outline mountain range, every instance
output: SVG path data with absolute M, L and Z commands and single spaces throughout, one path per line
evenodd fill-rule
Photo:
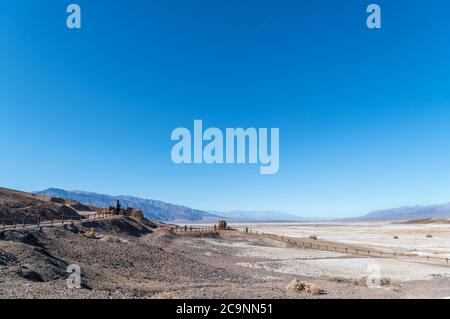
M 231 221 L 238 222 L 258 222 L 262 221 L 267 222 L 296 221 L 304 221 L 307 219 L 302 217 L 291 214 L 275 211 L 243 211 L 237 210 L 235 211 L 227 211 L 223 212 L 213 211 L 212 213 L 216 215 L 221 216 Z
M 56 188 L 50 188 L 46 190 L 34 192 L 35 194 L 74 200 L 86 205 L 90 205 L 103 208 L 114 206 L 118 199 L 123 207 L 130 207 L 137 208 L 143 211 L 146 217 L 152 219 L 166 221 L 193 221 L 216 220 L 221 218 L 219 217 L 207 212 L 183 206 L 171 204 L 160 201 L 129 196 L 114 196 L 82 191 L 68 191 Z
M 422 218 L 428 218 L 433 217 L 437 218 L 442 217 L 450 217 L 450 202 L 445 204 L 422 206 L 414 206 L 389 209 L 372 212 L 368 214 L 356 219 L 361 220 L 373 221 L 378 220 L 404 220 Z
M 156 200 L 139 198 L 130 196 L 114 196 L 83 191 L 68 191 L 56 188 L 50 188 L 45 190 L 34 192 L 36 194 L 74 200 L 86 205 L 91 205 L 105 208 L 110 206 L 114 206 L 117 200 L 121 201 L 122 206 L 141 209 L 148 218 L 165 221 L 172 221 L 203 222 L 216 221 L 223 218 L 233 222 L 262 222 L 303 221 L 310 221 L 314 220 L 310 218 L 305 218 L 292 214 L 274 211 L 239 211 L 241 210 L 218 212 L 220 211 L 213 211 L 209 212 L 178 205 L 171 204 Z M 450 217 L 450 203 L 445 204 L 422 206 L 414 206 L 397 208 L 375 211 L 363 216 L 354 218 L 340 219 L 338 220 L 367 221 L 396 220 L 406 220 L 422 218 L 443 218 Z

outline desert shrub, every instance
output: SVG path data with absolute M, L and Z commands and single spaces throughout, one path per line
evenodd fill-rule
M 367 283 L 368 279 L 367 277 L 358 278 L 354 279 L 350 279 L 339 277 L 333 277 L 328 280 L 338 283 L 352 284 L 356 286 L 363 287 L 367 287 Z M 381 278 L 380 281 L 380 285 L 383 286 L 391 286 L 392 284 L 390 278 Z
M 106 235 L 99 240 L 103 241 L 115 243 L 127 243 L 129 242 L 125 240 L 117 237 L 116 236 Z
M 433 238 L 433 235 L 429 234 L 425 237 L 429 238 Z
M 308 237 L 310 238 L 308 239 L 314 240 L 318 240 L 318 237 L 316 235 L 312 235 Z
M 400 238 L 398 236 L 394 236 L 393 238 L 394 240 L 398 240 Z
M 383 286 L 391 286 L 392 284 L 391 279 L 389 278 L 382 278 L 380 281 L 380 285 Z
M 290 283 L 287 287 L 288 292 L 297 292 L 295 293 L 301 292 L 305 292 L 312 295 L 319 295 L 326 294 L 325 290 L 321 289 L 314 284 L 312 283 L 303 282 L 297 279 L 296 279 Z
M 88 238 L 90 238 L 97 239 L 97 235 L 94 229 L 93 228 L 89 228 L 89 229 L 85 231 L 84 236 Z

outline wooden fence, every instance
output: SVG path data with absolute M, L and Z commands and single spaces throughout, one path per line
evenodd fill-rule
M 91 220 L 104 219 L 114 215 L 106 213 L 99 213 L 80 215 L 80 218 L 75 219 L 71 217 L 65 218 L 64 213 L 58 218 L 54 217 L 49 219 L 45 219 L 40 216 L 32 216 L 34 217 L 26 216 L 14 216 L 11 218 L 4 217 L 0 218 L 0 230 L 23 228 L 39 226 L 56 226 L 60 225 L 63 226 L 67 224 L 73 224 L 79 222 Z
M 375 249 L 356 247 L 344 244 L 340 244 L 328 242 L 317 241 L 313 239 L 306 239 L 284 236 L 274 234 L 255 231 L 246 227 L 245 229 L 241 231 L 247 234 L 266 238 L 286 243 L 288 244 L 306 249 L 311 249 L 332 252 L 343 253 L 367 257 L 386 258 L 398 258 L 417 261 L 443 264 L 448 266 L 450 261 L 448 257 L 424 256 L 414 255 L 410 253 L 400 252 L 395 252 L 383 251 Z
M 178 233 L 187 232 L 201 233 L 214 232 L 218 230 L 217 226 L 216 225 L 207 227 L 198 227 L 190 226 L 184 225 L 186 226 L 179 226 L 177 225 L 172 228 L 173 231 Z
M 447 257 L 425 256 L 420 256 L 402 252 L 393 252 L 367 248 L 352 246 L 352 245 L 327 242 L 320 241 L 312 239 L 305 239 L 274 234 L 256 231 L 249 228 L 237 230 L 249 236 L 256 236 L 282 242 L 287 244 L 305 249 L 310 249 L 331 252 L 350 254 L 364 257 L 383 258 L 393 258 L 421 262 L 434 263 L 444 265 L 450 265 L 450 259 Z M 216 224 L 212 227 L 176 226 L 172 227 L 175 232 L 188 232 L 205 233 L 218 231 Z M 228 227 L 227 230 L 236 230 Z

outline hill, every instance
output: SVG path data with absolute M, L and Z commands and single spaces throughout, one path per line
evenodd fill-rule
M 83 204 L 104 208 L 115 205 L 116 201 L 119 200 L 122 206 L 137 208 L 143 211 L 146 217 L 152 219 L 166 221 L 182 220 L 185 221 L 197 221 L 218 219 L 220 217 L 204 211 L 198 210 L 183 206 L 171 204 L 160 201 L 129 196 L 114 196 L 82 191 L 70 191 L 54 188 L 50 188 L 45 190 L 35 192 L 35 194 L 74 200 Z
M 63 214 L 67 218 L 79 218 L 76 208 L 72 207 L 64 202 L 54 202 L 50 197 L 44 196 L 39 196 L 32 194 L 4 188 L 0 188 L 0 218 L 5 218 L 10 219 L 14 217 L 20 218 L 24 217 L 29 218 L 35 218 L 40 215 L 42 218 L 49 219 L 53 217 L 58 218 Z

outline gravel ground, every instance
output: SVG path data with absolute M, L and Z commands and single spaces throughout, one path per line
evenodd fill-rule
M 0 232 L 0 298 L 252 298 L 442 298 L 450 295 L 447 269 L 435 268 L 422 264 L 392 260 L 375 260 L 383 263 L 384 276 L 392 276 L 391 281 L 379 289 L 370 289 L 360 280 L 352 280 L 362 275 L 370 259 L 356 258 L 336 253 L 297 249 L 272 240 L 248 237 L 236 232 L 216 233 L 201 237 L 196 233 L 173 234 L 167 225 L 123 217 L 113 219 L 84 223 L 76 226 L 48 227 Z M 326 294 L 318 296 L 302 292 L 288 292 L 286 288 L 291 281 L 297 279 L 312 283 L 325 290 Z M 82 289 L 68 289 L 66 282 L 68 275 L 66 266 L 76 264 L 81 268 Z M 405 278 L 400 277 L 401 271 L 418 274 Z

